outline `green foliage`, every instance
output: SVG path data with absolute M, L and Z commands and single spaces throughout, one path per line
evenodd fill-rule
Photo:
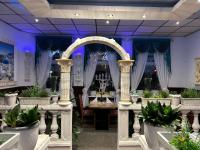
M 146 89 L 143 93 L 144 98 L 149 98 L 153 96 L 153 93 L 151 91 L 147 90 Z
M 8 126 L 14 128 L 14 127 L 18 127 L 31 126 L 38 122 L 39 118 L 39 115 L 38 106 L 33 107 L 32 109 L 22 110 L 21 111 L 20 104 L 19 104 L 17 105 L 12 109 L 8 111 L 5 115 L 5 119 L 4 121 L 7 125 Z
M 1 92 L 0 93 L 0 97 L 4 97 L 5 93 Z
M 28 88 L 24 90 L 23 89 L 20 95 L 20 97 L 48 97 L 49 95 L 49 94 L 46 90 L 41 88 L 37 86 L 33 86 L 33 87 Z
M 198 90 L 194 89 L 185 89 L 181 94 L 182 97 L 185 98 L 200 98 L 200 92 Z
M 170 144 L 174 146 L 179 150 L 200 150 L 200 141 L 195 141 L 190 138 L 189 126 L 188 128 L 188 126 L 184 126 L 186 127 L 182 128 L 180 132 L 179 132 L 171 139 Z
M 142 105 L 142 110 L 140 118 L 142 118 L 144 121 L 145 122 L 154 126 L 166 126 L 171 124 L 175 121 L 180 119 L 180 110 L 179 112 L 178 108 L 174 109 L 169 105 L 170 106 L 163 104 L 162 106 L 160 102 L 148 102 L 146 107 L 143 107 Z

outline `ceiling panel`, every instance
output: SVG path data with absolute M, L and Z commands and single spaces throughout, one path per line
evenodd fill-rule
M 186 36 L 190 33 L 173 33 L 169 35 L 173 37 L 174 36 L 175 37 L 179 37 Z
M 80 32 L 78 33 L 82 36 L 95 36 L 96 34 L 96 32 Z
M 48 33 L 53 34 L 60 34 L 60 32 L 56 30 L 42 30 L 43 33 L 48 34 Z
M 8 23 L 26 23 L 26 21 L 19 16 L 17 15 L 0 15 L 0 19 Z
M 98 25 L 102 25 L 113 26 L 118 24 L 119 22 L 119 20 L 109 20 L 109 24 L 106 23 L 107 20 L 96 20 L 97 24 Z
M 154 36 L 165 37 L 169 36 L 170 33 L 166 32 L 168 33 L 162 32 L 155 32 L 151 35 Z
M 199 26 L 200 28 L 200 19 L 196 19 L 192 21 L 185 26 Z
M 157 31 L 156 29 L 156 33 L 164 33 L 169 32 L 167 33 L 173 32 L 180 28 L 181 27 L 160 27 Z
M 132 32 L 116 32 L 116 34 L 114 35 L 119 36 L 130 36 L 134 33 Z
M 33 24 L 37 29 L 42 30 L 56 30 L 54 26 L 53 25 L 41 24 Z
M 50 22 L 56 25 L 61 24 L 67 24 L 68 26 L 68 24 L 72 25 L 73 24 L 71 20 L 72 19 L 68 19 L 56 18 L 49 18 Z
M 76 25 L 76 26 L 78 30 L 78 31 L 82 32 L 87 31 L 91 31 L 96 32 L 96 26 L 92 25 Z
M 32 24 L 37 23 L 35 21 L 36 17 L 32 16 L 23 15 L 22 17 L 28 22 L 30 23 L 34 23 Z M 38 24 L 49 24 L 51 23 L 47 20 L 49 19 L 43 18 L 36 18 L 39 20 Z
M 31 13 L 22 5 L 18 3 L 6 3 L 6 5 L 16 13 L 18 14 L 27 15 L 31 15 Z
M 144 26 L 140 26 L 137 30 L 136 32 L 142 33 L 143 31 L 144 33 L 151 32 L 149 33 L 156 31 L 154 30 L 158 29 L 158 27 L 154 27 Z
M 10 24 L 13 26 L 19 29 L 28 29 L 32 30 L 33 29 L 37 29 L 30 24 Z
M 187 19 L 180 21 L 179 25 L 176 24 L 177 21 L 171 20 L 164 24 L 163 26 L 181 26 L 185 25 L 193 20 L 194 19 Z
M 119 25 L 122 26 L 124 25 L 129 26 L 135 26 L 139 25 L 144 21 L 140 20 L 120 20 Z
M 97 26 L 97 31 L 99 32 L 103 32 L 108 31 L 115 32 L 117 26 Z
M 71 31 L 69 30 L 73 31 L 76 31 L 76 28 L 72 25 L 55 25 L 56 28 L 60 30 Z
M 129 31 L 134 31 L 139 27 L 137 26 L 118 26 L 117 31 L 126 31 L 131 32 Z
M 69 35 L 77 35 L 78 34 L 76 30 L 75 31 L 69 30 L 59 30 L 61 33 Z
M 115 32 L 97 32 L 97 35 L 102 36 L 114 36 Z
M 145 32 L 136 32 L 132 35 L 137 36 L 151 36 L 152 34 L 153 33 Z
M 160 26 L 167 22 L 168 21 L 162 20 L 145 20 L 142 24 L 142 26 Z
M 43 33 L 39 31 L 40 30 L 34 29 L 23 29 L 22 31 L 30 33 L 39 34 Z
M 200 27 L 183 27 L 179 29 L 175 32 L 182 32 L 185 33 L 183 32 L 191 33 L 199 30 L 200 28 Z
M 0 2 L 4 2 L 13 3 L 18 3 L 20 1 L 16 0 L 0 0 Z
M 73 19 L 74 23 L 78 25 L 95 25 L 95 20 L 93 19 Z
M 4 5 L 0 3 L 0 14 L 16 14 L 14 12 Z

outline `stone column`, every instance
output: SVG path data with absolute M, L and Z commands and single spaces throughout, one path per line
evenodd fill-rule
M 70 77 L 71 67 L 73 64 L 71 59 L 57 59 L 57 61 L 61 68 L 61 72 L 60 87 L 60 98 L 59 105 L 67 105 L 71 104 L 70 99 Z
M 120 67 L 121 73 L 121 88 L 120 86 L 121 91 L 121 95 L 120 104 L 125 105 L 129 105 L 131 104 L 130 99 L 130 73 L 131 67 L 133 64 L 133 60 L 119 60 L 118 62 Z

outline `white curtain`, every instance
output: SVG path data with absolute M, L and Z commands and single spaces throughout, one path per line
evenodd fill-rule
M 83 96 L 82 100 L 83 98 L 83 105 L 84 107 L 88 106 L 89 102 L 88 94 L 88 90 L 90 87 L 92 83 L 95 73 L 98 60 L 98 56 L 97 53 L 93 53 L 91 54 L 90 55 L 90 59 L 89 57 L 86 67 L 85 65 L 84 76 L 84 83 Z
M 120 91 L 119 87 L 120 79 L 120 71 L 119 66 L 117 62 L 117 58 L 116 54 L 110 52 L 109 51 L 107 55 L 109 67 L 111 76 L 115 90 L 116 90 L 116 102 L 119 102 L 120 96 Z
M 170 73 L 166 62 L 164 58 L 164 53 L 156 52 L 154 54 L 154 59 L 155 63 L 158 76 L 158 77 L 160 84 L 162 90 L 169 90 L 167 89 L 168 85 L 170 76 Z
M 52 59 L 52 55 L 50 50 L 44 50 L 46 51 L 41 51 L 40 58 L 39 56 L 38 62 L 36 66 L 36 81 L 38 85 L 38 86 L 43 87 L 44 87 L 49 76 L 49 75 L 51 68 Z
M 145 70 L 146 64 L 148 57 L 148 52 L 143 52 L 145 53 L 140 53 L 138 54 L 136 62 L 134 67 L 133 68 L 131 75 L 131 90 L 136 90 L 142 78 L 143 74 Z

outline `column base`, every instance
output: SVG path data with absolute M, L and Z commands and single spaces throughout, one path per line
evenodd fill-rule
M 59 105 L 64 106 L 70 105 L 72 103 L 70 101 L 62 100 L 58 102 Z
M 120 101 L 119 104 L 127 106 L 133 104 L 129 101 Z

